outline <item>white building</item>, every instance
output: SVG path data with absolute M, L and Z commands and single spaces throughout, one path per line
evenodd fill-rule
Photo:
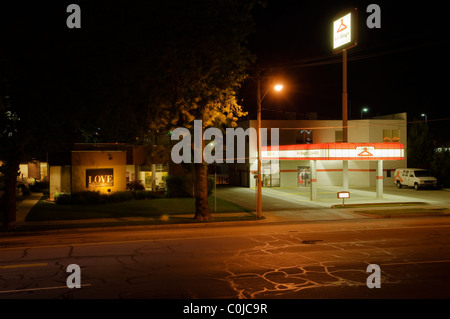
M 262 139 L 262 179 L 263 187 L 300 187 L 311 182 L 311 165 L 315 166 L 316 175 L 314 179 L 318 186 L 374 186 L 393 185 L 393 174 L 396 168 L 407 167 L 406 149 L 407 145 L 407 113 L 401 113 L 365 119 L 348 121 L 348 143 L 342 143 L 342 120 L 263 120 L 261 126 L 268 131 L 267 143 Z M 229 168 L 229 174 L 230 184 L 256 188 L 256 180 L 253 176 L 257 171 L 257 150 L 256 143 L 248 143 L 247 162 L 240 164 L 235 164 Z M 279 148 L 270 148 L 271 128 L 279 128 Z M 256 128 L 257 122 L 253 120 L 239 123 L 244 130 L 250 127 Z M 277 160 L 268 153 L 274 150 L 279 151 Z M 286 153 L 287 149 L 295 152 Z M 352 154 L 347 152 L 351 149 Z

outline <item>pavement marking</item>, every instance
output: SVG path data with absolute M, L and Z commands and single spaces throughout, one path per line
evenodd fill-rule
M 0 269 L 7 269 L 16 268 L 33 267 L 46 266 L 49 264 L 47 263 L 34 263 L 32 264 L 21 264 L 11 265 L 7 265 L 1 266 L 0 264 Z
M 28 292 L 33 291 L 48 290 L 61 289 L 65 288 L 66 289 L 70 289 L 72 288 L 68 288 L 67 285 L 65 286 L 58 286 L 50 287 L 32 288 L 24 289 L 12 290 L 0 291 L 0 294 L 13 293 Z M 81 287 L 84 287 L 91 286 L 91 284 L 82 284 Z
M 393 263 L 379 264 L 382 266 L 402 265 L 415 264 L 419 264 L 436 263 L 450 263 L 450 260 L 436 260 L 432 261 L 419 261 L 403 262 Z

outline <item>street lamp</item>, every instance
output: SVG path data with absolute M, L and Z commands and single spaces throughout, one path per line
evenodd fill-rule
M 278 84 L 274 86 L 274 89 L 279 92 L 280 91 L 283 89 L 283 85 L 282 84 Z
M 366 107 L 362 107 L 364 108 L 361 108 L 361 120 L 363 116 L 363 113 L 367 112 L 370 110 Z
M 270 85 L 267 89 L 265 93 L 261 96 L 261 78 L 260 71 L 258 71 L 257 78 L 257 127 L 256 132 L 257 130 L 257 169 L 257 194 L 256 211 L 256 215 L 257 219 L 262 218 L 262 187 L 261 164 L 261 140 L 260 136 L 261 120 L 261 107 L 262 101 L 266 95 L 272 87 Z M 283 85 L 279 84 L 273 85 L 273 89 L 279 92 L 283 89 Z
M 425 123 L 427 126 L 427 114 L 423 113 L 420 115 L 425 118 Z

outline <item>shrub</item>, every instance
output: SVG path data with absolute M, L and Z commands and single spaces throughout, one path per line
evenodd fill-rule
M 141 200 L 149 198 L 149 193 L 151 192 L 143 190 L 139 190 L 134 192 L 133 191 L 134 199 L 139 200 Z
M 140 180 L 136 180 L 127 183 L 127 189 L 134 191 L 145 190 L 145 187 Z
M 144 191 L 135 191 L 134 192 L 128 191 L 115 192 L 110 194 L 102 194 L 97 191 L 88 191 L 78 192 L 70 194 L 66 193 L 55 193 L 55 204 L 66 205 L 72 204 L 73 205 L 98 204 L 111 203 L 116 203 L 133 200 L 134 199 L 141 200 L 151 198 L 161 198 L 162 196 L 156 193 L 149 191 Z
M 84 191 L 80 192 L 72 193 L 72 203 L 75 204 L 97 204 L 101 202 L 102 198 L 102 197 L 99 191 Z
M 119 202 L 129 201 L 133 199 L 133 194 L 129 191 L 124 191 L 120 192 L 116 192 L 109 194 L 111 195 L 105 195 L 107 196 L 107 200 L 110 202 L 116 203 Z
M 147 196 L 150 199 L 154 199 L 161 198 L 164 196 L 160 193 L 151 191 L 148 191 Z
M 17 188 L 21 189 L 23 196 L 26 196 L 31 195 L 31 192 L 27 184 L 19 184 L 18 186 L 17 184 Z
M 441 151 L 435 151 L 433 156 L 433 160 L 431 163 L 431 173 L 436 177 L 438 181 L 438 185 L 445 187 L 450 187 L 450 150 L 448 150 L 443 147 Z
M 54 197 L 55 199 L 55 203 L 59 205 L 68 205 L 72 203 L 72 199 L 71 194 L 63 193 L 56 193 Z
M 166 191 L 165 195 L 168 197 L 189 197 L 191 196 L 187 190 L 187 180 L 186 176 L 176 175 L 168 175 L 163 178 L 165 182 L 166 186 Z
M 33 192 L 40 192 L 44 193 L 49 190 L 49 182 L 47 181 L 35 181 L 34 183 L 30 184 L 29 185 L 30 190 Z

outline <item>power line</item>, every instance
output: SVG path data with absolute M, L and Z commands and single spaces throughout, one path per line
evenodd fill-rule
M 355 125 L 347 125 L 347 128 L 361 128 L 368 127 L 385 126 L 387 125 L 392 126 L 396 126 L 400 127 L 409 124 L 423 123 L 423 120 L 412 121 L 408 121 L 396 120 L 399 122 L 389 123 L 363 123 Z M 334 129 L 338 129 L 342 128 L 342 124 L 337 126 L 323 126 L 317 127 L 319 126 L 309 127 L 281 127 L 277 129 L 284 130 L 300 130 L 298 129 L 307 130 L 313 130 Z M 351 120 L 348 122 L 359 121 L 371 121 L 369 120 L 375 121 L 379 120 L 382 121 L 391 120 L 389 119 L 364 119 L 362 120 Z M 333 120 L 291 120 L 294 121 L 324 121 L 328 122 L 335 121 L 342 121 L 338 119 Z M 445 118 L 441 119 L 428 120 L 428 122 L 446 121 L 450 121 L 450 118 Z
M 264 66 L 265 69 L 288 69 L 309 67 L 318 66 L 329 65 L 331 64 L 342 63 L 342 59 L 338 56 L 333 54 L 319 56 L 301 59 L 292 61 L 285 64 L 281 64 L 269 66 Z M 348 57 L 348 61 L 354 61 L 378 57 L 419 49 L 430 46 L 436 45 L 446 41 L 435 41 L 433 42 L 423 43 L 411 46 L 396 48 L 384 51 L 350 56 Z M 371 49 L 360 49 L 358 50 L 353 50 L 353 52 L 363 52 Z

